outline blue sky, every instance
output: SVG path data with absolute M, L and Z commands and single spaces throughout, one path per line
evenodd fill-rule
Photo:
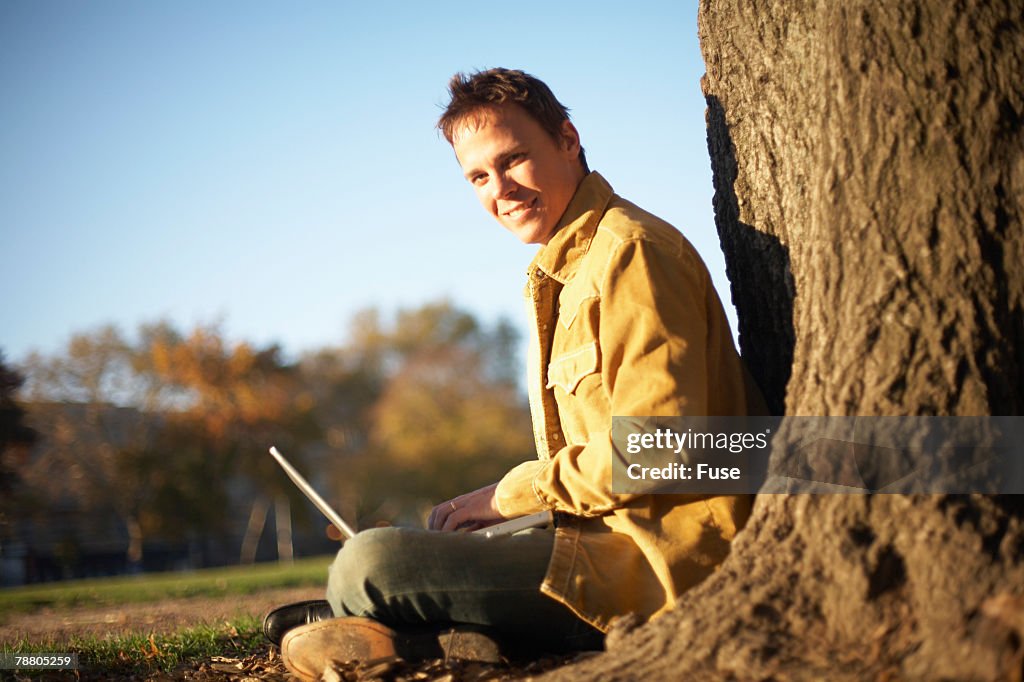
M 345 341 L 350 315 L 369 305 L 388 311 L 446 297 L 489 320 L 502 314 L 525 329 L 520 288 L 536 247 L 522 245 L 482 211 L 445 141 L 433 130 L 451 73 L 495 66 L 519 67 L 545 80 L 571 111 L 593 169 L 601 171 L 618 193 L 678 226 L 700 250 L 728 304 L 728 286 L 712 215 L 712 190 L 699 79 L 704 71 L 696 35 L 696 2 L 520 2 L 513 5 L 434 2 L 194 2 L 0 0 L 0 288 L 0 349 L 15 362 L 32 350 L 55 352 L 75 333 L 113 322 L 130 334 L 140 322 L 168 319 L 183 327 L 219 321 L 231 339 L 281 344 L 288 354 Z

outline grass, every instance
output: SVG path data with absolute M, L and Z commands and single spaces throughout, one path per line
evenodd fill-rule
M 219 626 L 204 625 L 185 629 L 171 635 L 155 635 L 131 634 L 114 637 L 95 637 L 77 638 L 56 644 L 44 642 L 22 642 L 12 645 L 0 645 L 0 654 L 77 653 L 80 671 L 87 677 L 94 677 L 101 673 L 104 678 L 143 676 L 159 672 L 171 672 L 182 666 L 190 666 L 199 661 L 208 661 L 213 657 L 242 658 L 266 648 L 262 638 L 260 619 L 254 617 L 242 617 Z
M 291 566 L 273 563 L 199 570 L 190 572 L 146 574 L 128 577 L 102 578 L 0 589 L 0 623 L 6 614 L 31 612 L 43 608 L 58 610 L 74 607 L 100 607 L 190 597 L 219 597 L 250 594 L 269 589 L 324 585 L 331 556 L 296 560 Z M 21 641 L 11 644 L 0 644 L 1 654 L 77 653 L 82 674 L 87 678 L 128 678 L 172 671 L 179 667 L 209 660 L 214 657 L 241 658 L 267 649 L 262 637 L 260 618 L 243 616 L 217 625 L 198 625 L 170 634 L 130 634 L 103 637 L 89 636 L 60 641 Z M 11 671 L 0 671 L 0 680 L 10 676 Z M 37 675 L 43 671 L 23 671 Z
M 331 557 L 316 557 L 297 560 L 291 565 L 271 563 L 200 570 L 189 572 L 156 573 L 125 577 L 89 579 L 0 589 L 0 621 L 5 613 L 30 612 L 46 607 L 57 609 L 88 606 L 104 607 L 112 605 L 201 596 L 213 597 L 251 594 L 264 589 L 310 586 L 323 586 Z

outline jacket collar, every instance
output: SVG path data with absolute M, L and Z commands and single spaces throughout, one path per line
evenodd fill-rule
M 598 224 L 613 194 L 611 185 L 597 172 L 590 172 L 580 183 L 548 243 L 541 247 L 528 268 L 528 274 L 532 275 L 537 269 L 564 284 L 572 278 L 582 257 L 587 251 L 596 232 Z

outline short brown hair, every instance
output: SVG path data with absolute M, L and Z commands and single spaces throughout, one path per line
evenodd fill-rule
M 537 78 L 520 70 L 500 68 L 493 68 L 468 75 L 460 72 L 454 75 L 449 82 L 450 100 L 436 125 L 448 142 L 452 143 L 456 128 L 484 108 L 510 103 L 520 105 L 556 142 L 561 143 L 562 133 L 562 122 L 569 119 L 569 109 L 558 101 L 548 86 Z M 584 151 L 581 145 L 579 159 L 585 172 L 589 172 Z

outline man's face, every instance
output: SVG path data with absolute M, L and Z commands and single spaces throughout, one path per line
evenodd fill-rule
M 483 207 L 505 227 L 525 243 L 547 244 L 584 174 L 578 158 L 580 148 L 579 137 L 573 125 L 567 120 L 563 122 L 561 139 L 557 143 L 523 108 L 513 104 L 503 104 L 484 109 L 468 119 L 453 135 L 454 151 L 467 179 L 472 185 Z

